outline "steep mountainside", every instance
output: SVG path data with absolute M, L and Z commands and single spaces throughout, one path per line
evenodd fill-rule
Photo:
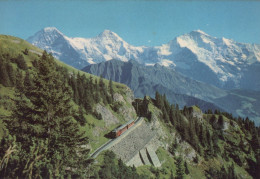
M 45 28 L 28 39 L 29 42 L 54 54 L 54 56 L 68 64 L 78 68 L 82 68 L 88 64 L 92 64 L 113 59 L 118 59 L 122 61 L 127 61 L 133 59 L 141 63 L 149 65 L 153 65 L 157 63 L 174 68 L 179 72 L 191 78 L 211 84 L 223 88 L 231 89 L 238 88 L 260 90 L 260 82 L 258 73 L 260 66 L 260 45 L 253 44 L 239 43 L 229 39 L 213 37 L 199 30 L 188 33 L 175 38 L 168 43 L 160 46 L 152 47 L 146 47 L 144 46 L 136 47 L 129 44 L 113 32 L 106 30 L 95 38 L 70 38 L 61 33 L 55 28 Z
M 146 96 L 142 99 L 134 99 L 132 91 L 125 85 L 104 79 L 75 69 L 53 58 L 52 55 L 33 46 L 24 40 L 10 36 L 0 35 L 0 178 L 132 178 L 141 179 L 174 178 L 259 178 L 260 164 L 260 131 L 250 119 L 234 118 L 230 113 L 209 110 L 204 114 L 197 106 L 185 107 L 181 111 L 177 105 L 171 105 L 167 100 L 167 96 L 156 93 L 155 99 Z M 121 136 L 113 148 L 116 154 L 110 151 L 104 151 L 96 158 L 89 158 L 89 153 L 100 147 L 109 140 L 109 132 L 130 119 L 136 119 L 137 116 L 143 116 L 144 120 L 123 134 L 128 137 Z M 147 162 L 157 154 L 160 165 L 126 166 L 123 159 L 130 159 L 132 156 L 124 156 L 130 142 L 132 153 L 138 153 L 138 143 L 143 144 L 147 142 L 146 146 L 140 151 Z M 227 95 L 238 96 L 253 101 L 252 96 L 256 96 L 258 92 L 244 91 L 233 91 Z M 185 79 L 176 74 L 176 83 Z M 162 74 L 167 77 L 166 73 L 158 72 L 158 76 Z M 133 66 L 135 62 L 127 62 Z M 144 138 L 138 137 L 144 133 Z
M 133 60 L 127 62 L 123 62 L 118 60 L 112 60 L 87 66 L 82 70 L 98 76 L 102 76 L 107 79 L 111 79 L 118 82 L 123 83 L 130 87 L 133 90 L 136 97 L 141 97 L 148 95 L 153 97 L 157 90 L 161 93 L 165 93 L 171 103 L 179 104 L 181 108 L 185 105 L 189 106 L 196 105 L 200 106 L 203 111 L 204 111 L 210 108 L 213 109 L 218 108 L 232 113 L 237 116 L 246 117 L 248 116 L 258 124 L 260 124 L 260 120 L 259 116 L 260 112 L 258 107 L 260 106 L 259 101 L 259 96 L 260 92 L 252 91 L 234 90 L 236 91 L 226 91 L 210 85 L 185 77 L 178 72 L 172 69 L 161 66 L 157 64 L 153 67 L 149 66 L 144 66 Z
M 215 98 L 222 97 L 226 95 L 225 91 L 217 88 L 188 78 L 183 76 L 177 72 L 171 69 L 158 65 L 158 64 L 153 67 L 149 66 L 144 66 L 133 60 L 127 62 L 123 62 L 118 60 L 109 60 L 111 61 L 104 62 L 97 64 L 87 66 L 81 70 L 83 71 L 115 81 L 125 84 L 133 90 L 136 97 L 143 97 L 147 95 L 154 97 L 155 92 L 159 91 L 162 93 L 166 93 L 171 102 L 177 103 L 182 107 L 187 104 L 192 105 L 198 104 L 200 100 L 203 106 L 203 99 L 206 107 L 206 101 L 210 101 Z M 204 109 L 207 110 L 208 108 Z
M 0 159 L 1 163 L 0 172 L 0 178 L 36 178 L 41 175 L 44 178 L 51 178 L 51 176 L 67 176 L 73 174 L 67 171 L 68 166 L 77 166 L 77 170 L 74 177 L 79 176 L 84 173 L 88 164 L 88 153 L 93 151 L 109 140 L 105 135 L 119 125 L 136 118 L 136 113 L 132 105 L 133 99 L 132 91 L 124 85 L 106 80 L 90 74 L 80 71 L 61 62 L 45 52 L 22 39 L 10 36 L 0 35 Z M 79 152 L 84 155 L 78 161 Z M 82 166 L 84 170 L 80 171 Z M 83 165 L 79 163 L 85 162 Z

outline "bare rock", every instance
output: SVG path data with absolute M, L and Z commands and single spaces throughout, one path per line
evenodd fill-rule
M 122 95 L 118 93 L 115 93 L 113 96 L 114 102 L 119 102 L 125 104 L 126 103 Z
M 131 105 L 133 100 L 132 97 L 133 99 L 132 93 L 133 95 L 132 91 L 125 90 L 128 91 L 126 95 L 126 101 L 124 98 L 121 94 L 117 93 L 116 92 L 113 96 L 114 102 L 118 102 L 122 104 L 119 108 L 117 112 L 123 116 L 126 121 L 133 119 L 135 119 L 137 115 L 136 116 L 136 112 L 133 106 Z M 128 87 L 127 89 L 129 89 Z
M 119 123 L 119 121 L 116 116 L 113 115 L 110 110 L 103 106 L 99 104 L 97 104 L 96 109 L 96 111 L 102 115 L 102 119 L 105 121 L 105 125 L 106 127 L 111 125 Z

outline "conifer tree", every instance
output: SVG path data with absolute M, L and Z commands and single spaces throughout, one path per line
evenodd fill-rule
M 23 80 L 23 75 L 21 71 L 19 69 L 16 73 L 16 88 L 21 91 L 24 89 Z
M 27 88 L 28 88 L 33 85 L 32 80 L 30 76 L 30 75 L 29 71 L 26 71 L 26 72 L 23 85 Z
M 112 102 L 113 101 L 113 97 L 114 93 L 113 84 L 112 80 L 110 79 L 109 83 L 109 87 L 111 98 Z
M 16 84 L 16 75 L 14 70 L 11 64 L 9 63 L 7 63 L 6 66 L 9 78 L 10 82 L 10 86 L 15 86 Z
M 26 96 L 19 94 L 16 107 L 13 114 L 13 119 L 6 121 L 10 134 L 16 136 L 18 142 L 21 146 L 22 152 L 32 156 L 21 155 L 21 162 L 17 166 L 22 172 L 20 176 L 29 177 L 25 175 L 29 172 L 30 176 L 29 178 L 35 178 L 40 172 L 43 177 L 53 178 L 62 177 L 66 177 L 66 168 L 68 167 L 72 168 L 77 175 L 82 175 L 88 162 L 84 157 L 79 158 L 78 152 L 79 146 L 87 143 L 87 139 L 80 132 L 78 123 L 74 122 L 73 117 L 73 111 L 71 105 L 71 91 L 67 84 L 63 84 L 60 74 L 56 70 L 56 65 L 52 56 L 44 52 L 38 63 L 33 81 L 34 85 L 26 87 Z M 88 150 L 82 150 L 80 151 L 85 157 Z M 27 164 L 31 166 L 28 168 Z
M 23 70 L 27 70 L 28 68 L 24 58 L 22 54 L 18 55 L 16 58 L 16 62 L 19 68 Z
M 186 160 L 184 163 L 185 173 L 187 175 L 190 173 L 188 167 Z
M 7 87 L 11 85 L 11 84 L 8 73 L 6 67 L 6 63 L 5 59 L 1 54 L 0 56 L 0 83 Z
M 180 157 L 177 157 L 175 162 L 176 168 L 176 179 L 183 179 L 184 178 L 184 174 L 183 163 L 181 155 Z
M 260 178 L 260 156 L 259 154 L 256 158 L 256 178 Z

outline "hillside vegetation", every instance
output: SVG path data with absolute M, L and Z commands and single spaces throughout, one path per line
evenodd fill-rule
M 260 126 L 260 97 L 260 92 L 256 91 L 239 89 L 233 90 L 226 90 L 186 77 L 176 70 L 161 66 L 158 63 L 153 66 L 146 66 L 137 62 L 137 61 L 132 60 L 125 62 L 114 59 L 96 64 L 89 65 L 82 69 L 84 71 L 98 76 L 102 75 L 104 78 L 109 79 L 125 84 L 133 90 L 135 97 L 142 98 L 146 95 L 154 97 L 156 91 L 160 91 L 160 93 L 165 94 L 170 103 L 178 104 L 180 107 L 196 105 L 200 107 L 202 111 L 209 110 L 207 109 L 215 110 L 215 109 L 231 113 L 235 116 L 250 117 L 251 120 L 255 121 L 256 125 Z
M 230 113 L 209 110 L 204 114 L 198 106 L 179 108 L 178 104 L 170 104 L 166 95 L 155 92 L 155 100 L 146 95 L 143 99 L 134 99 L 131 90 L 124 85 L 79 71 L 58 61 L 45 51 L 41 50 L 18 38 L 0 35 L 0 42 L 0 178 L 217 178 L 259 178 L 260 164 L 260 130 L 254 123 L 247 118 L 233 117 Z M 134 119 L 138 116 L 145 116 L 146 125 L 157 134 L 153 142 L 157 149 L 156 153 L 162 165 L 159 169 L 152 166 L 126 166 L 112 151 L 104 151 L 94 160 L 89 158 L 89 154 L 109 140 L 106 136 L 111 130 L 130 119 Z
M 131 109 L 132 96 L 131 92 L 126 86 L 98 77 L 79 71 L 56 60 L 49 54 L 31 45 L 27 42 L 21 39 L 9 36 L 0 36 L 0 93 L 0 137 L 1 143 L 0 147 L 1 177 L 9 177 L 13 178 L 19 176 L 23 178 L 51 177 L 85 176 L 87 171 L 86 168 L 91 161 L 87 158 L 90 151 L 95 149 L 108 140 L 104 136 L 114 128 L 125 121 L 136 117 L 133 107 Z M 131 106 L 127 108 L 124 106 Z
M 161 169 L 157 169 L 157 174 L 160 178 L 169 177 L 172 173 L 178 177 L 179 176 L 187 178 L 196 176 L 200 178 L 259 178 L 260 157 L 260 130 L 253 122 L 248 119 L 236 118 L 229 113 L 209 110 L 204 114 L 197 106 L 185 107 L 181 111 L 177 105 L 171 105 L 167 100 L 165 95 L 161 95 L 157 92 L 154 99 L 147 97 L 135 101 L 134 105 L 139 115 L 147 117 L 151 124 L 155 123 L 159 121 L 161 125 L 151 125 L 157 129 L 159 135 L 158 140 L 165 144 L 158 148 L 157 153 L 161 161 L 164 161 Z M 150 168 L 148 171 L 153 172 Z M 179 170 L 183 171 L 178 174 Z M 189 168 L 187 172 L 185 168 Z M 153 177 L 157 178 L 156 176 L 152 175 Z

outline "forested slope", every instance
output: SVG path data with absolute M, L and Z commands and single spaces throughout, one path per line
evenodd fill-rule
M 166 96 L 156 92 L 155 99 L 146 96 L 142 99 L 134 99 L 133 94 L 129 88 L 121 84 L 110 81 L 79 71 L 56 60 L 49 54 L 33 46 L 24 40 L 13 37 L 0 35 L 0 42 L 0 178 L 134 178 L 259 178 L 260 164 L 260 131 L 250 119 L 237 118 L 226 112 L 208 110 L 205 114 L 196 106 L 180 108 L 177 104 L 171 105 L 168 101 Z M 146 122 L 157 135 L 154 145 L 158 145 L 156 152 L 162 165 L 159 169 L 152 166 L 128 167 L 112 152 L 106 151 L 95 160 L 88 158 L 88 154 L 109 140 L 105 136 L 114 128 L 130 119 L 135 119 L 138 115 L 146 118 Z

